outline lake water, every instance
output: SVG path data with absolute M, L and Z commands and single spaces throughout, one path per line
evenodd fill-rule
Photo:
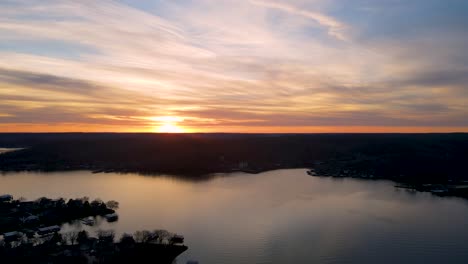
M 426 193 L 414 193 L 394 188 L 394 183 L 387 181 L 368 181 L 356 179 L 334 179 L 308 176 L 303 169 L 273 171 L 254 175 L 239 173 L 218 175 L 214 178 L 196 182 L 165 176 L 152 177 L 133 174 L 95 174 L 85 171 L 45 173 L 11 173 L 0 176 L 0 194 L 7 193 L 32 199 L 43 196 L 72 198 L 84 196 L 120 201 L 119 221 L 115 223 L 102 223 L 99 228 L 106 229 L 115 229 L 118 234 L 145 229 L 164 229 L 184 235 L 188 250 L 178 258 L 177 263 L 186 263 L 188 259 L 198 260 L 201 264 L 286 263 L 468 263 L 468 230 L 466 226 L 468 218 L 468 202 L 457 198 L 439 198 Z M 63 226 L 66 229 L 78 227 Z

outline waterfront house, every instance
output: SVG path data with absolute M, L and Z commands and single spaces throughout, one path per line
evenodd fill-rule
M 6 242 L 10 242 L 15 240 L 22 236 L 22 233 L 21 233 L 17 231 L 11 231 L 13 232 L 8 232 L 3 234 L 3 237 Z
M 55 225 L 53 226 L 51 226 L 42 228 L 38 228 L 38 234 L 41 235 L 45 235 L 53 233 L 60 231 L 61 228 L 59 226 Z

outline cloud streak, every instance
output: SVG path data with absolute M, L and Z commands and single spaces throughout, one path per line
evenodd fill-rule
M 0 5 L 0 42 L 0 70 L 0 130 L 24 129 L 57 130 L 76 129 L 81 126 L 83 130 L 152 131 L 161 123 L 160 117 L 177 116 L 180 124 L 194 131 L 280 131 L 324 131 L 320 128 L 362 127 L 363 132 L 370 127 L 417 127 L 444 131 L 449 127 L 468 127 L 466 120 L 468 57 L 460 56 L 468 39 L 439 25 L 429 33 L 440 30 L 448 38 L 433 40 L 422 34 L 409 36 L 405 34 L 396 42 L 394 37 L 387 39 L 368 34 L 369 28 L 361 29 L 363 22 L 371 23 L 379 29 L 379 21 L 370 13 L 360 14 L 361 21 L 356 21 L 339 12 L 340 0 L 327 5 L 326 12 L 302 1 L 277 2 L 260 0 L 234 1 L 155 2 L 154 10 L 136 5 L 132 6 L 114 1 L 75 1 L 47 0 L 43 1 L 23 1 Z M 347 12 L 361 12 L 364 1 L 354 0 Z
M 251 3 L 257 5 L 273 9 L 275 9 L 295 15 L 305 17 L 311 19 L 315 21 L 322 26 L 326 27 L 329 35 L 336 38 L 340 40 L 347 40 L 346 34 L 346 30 L 347 26 L 344 24 L 331 17 L 321 13 L 304 10 L 291 5 L 286 4 L 272 1 L 258 0 L 251 0 Z

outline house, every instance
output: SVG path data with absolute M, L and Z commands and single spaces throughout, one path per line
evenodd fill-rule
M 8 194 L 3 194 L 5 195 L 0 195 L 0 202 L 8 202 L 12 200 L 13 200 L 13 196 Z
M 39 217 L 34 215 L 30 215 L 30 216 L 19 219 L 25 224 L 34 223 L 39 221 Z
M 81 222 L 86 225 L 93 226 L 95 223 L 94 219 L 88 218 L 84 218 L 86 219 L 82 219 Z
M 40 235 L 44 235 L 48 234 L 55 233 L 61 230 L 61 228 L 59 226 L 55 225 L 53 226 L 51 226 L 42 228 L 38 228 L 38 234 Z
M 6 242 L 10 242 L 15 240 L 22 236 L 22 233 L 21 233 L 17 231 L 11 231 L 13 232 L 8 232 L 3 234 L 3 237 Z

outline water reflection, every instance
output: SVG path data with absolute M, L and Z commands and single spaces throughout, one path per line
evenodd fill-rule
M 17 151 L 22 149 L 24 148 L 0 148 L 0 154 L 1 154 L 9 152 Z
M 0 193 L 7 193 L 32 199 L 44 196 L 53 198 L 66 197 L 70 198 L 87 196 L 92 199 L 115 200 L 120 201 L 119 221 L 114 223 L 103 222 L 95 226 L 66 226 L 66 228 L 115 229 L 118 235 L 124 232 L 132 233 L 137 230 L 167 229 L 184 235 L 190 249 L 179 258 L 179 264 L 188 259 L 196 259 L 203 263 L 407 263 L 423 262 L 467 263 L 468 254 L 464 247 L 468 241 L 468 232 L 463 227 L 468 216 L 468 207 L 466 201 L 456 198 L 439 198 L 426 193 L 410 193 L 394 188 L 392 182 L 312 177 L 307 175 L 304 170 L 281 170 L 254 175 L 239 173 L 213 175 L 209 181 L 195 182 L 172 177 L 148 177 L 132 174 L 93 174 L 85 171 L 44 173 L 12 173 L 0 178 Z

